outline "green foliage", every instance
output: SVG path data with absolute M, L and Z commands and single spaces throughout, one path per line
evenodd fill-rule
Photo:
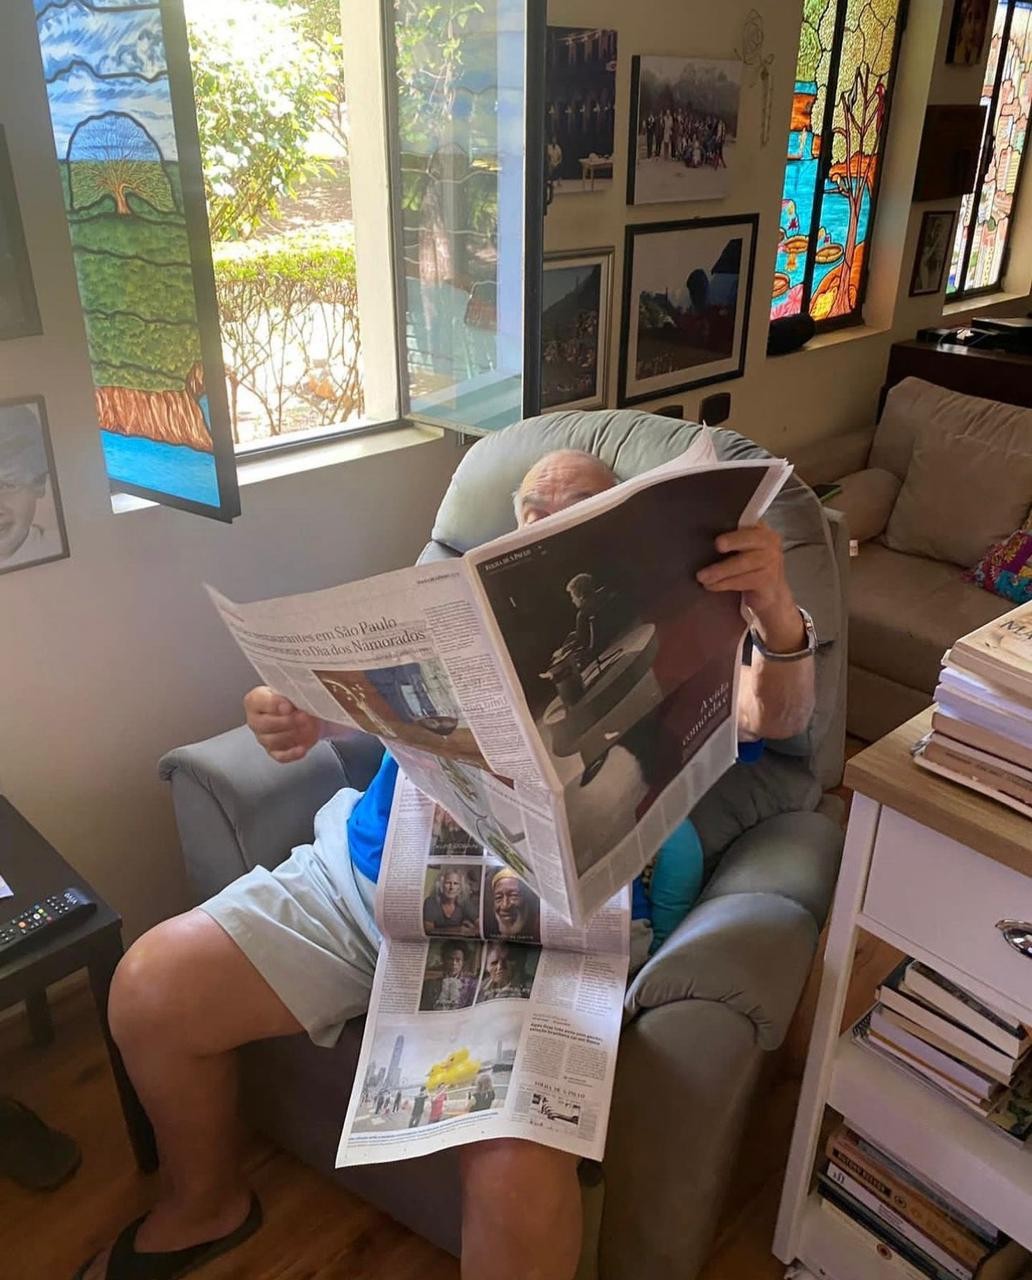
M 134 199 L 160 212 L 175 212 L 175 206 L 169 182 L 161 162 L 117 158 L 101 161 L 72 161 L 69 166 L 70 193 L 73 210 L 90 208 L 110 198 L 119 216 L 127 216 L 135 211 Z
M 112 258 L 100 253 L 77 249 L 75 257 L 81 299 L 85 311 L 94 313 L 131 312 L 156 319 L 193 320 L 196 316 L 192 274 L 188 266 L 166 267 L 157 268 L 144 262 Z
M 405 150 L 427 153 L 441 132 L 450 132 L 454 113 L 456 87 L 464 64 L 463 60 L 468 43 L 465 39 L 472 19 L 484 11 L 478 0 L 395 0 L 396 62 L 401 133 Z
M 224 0 L 215 13 L 203 0 L 190 0 L 187 10 L 198 119 L 212 237 L 215 241 L 250 235 L 265 217 L 274 216 L 279 202 L 323 166 L 307 152 L 307 141 L 334 105 L 334 84 L 340 73 L 327 49 L 306 34 L 304 9 L 267 0 Z
M 262 283 L 270 289 L 300 286 L 315 300 L 336 301 L 341 294 L 356 288 L 356 268 L 354 247 L 324 233 L 305 231 L 254 241 L 223 244 L 213 247 L 217 283 L 221 290 Z
M 71 235 L 76 249 L 109 251 L 138 255 L 157 262 L 188 265 L 190 257 L 188 240 L 184 223 L 181 218 L 167 220 L 136 218 L 127 221 L 110 212 L 96 212 L 90 215 L 71 219 Z
M 150 390 L 182 390 L 190 370 L 200 359 L 199 335 L 195 326 L 163 324 L 159 321 L 142 321 L 129 316 L 102 317 L 88 313 L 85 318 L 91 359 L 95 366 L 100 365 L 111 375 L 111 385 Z

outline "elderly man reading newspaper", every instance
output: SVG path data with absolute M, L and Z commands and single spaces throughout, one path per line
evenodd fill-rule
M 185 1276 L 246 1240 L 261 1225 L 261 1209 L 240 1168 L 236 1142 L 234 1049 L 248 1041 L 306 1031 L 316 1044 L 333 1045 L 345 1023 L 367 1007 L 380 941 L 373 905 L 399 768 L 389 751 L 365 794 L 343 789 L 317 814 L 313 844 L 301 847 L 273 872 L 257 867 L 199 908 L 157 926 L 131 947 L 116 975 L 111 994 L 110 1021 L 132 1078 L 155 1126 L 164 1176 L 157 1204 L 79 1271 L 80 1280 L 149 1280 Z M 462 1275 L 470 1280 L 572 1280 L 582 1235 L 576 1155 L 531 1141 L 498 1138 L 462 1146 L 463 1212 Z M 762 523 L 725 532 L 716 539 L 715 561 L 697 573 L 698 583 L 710 593 L 739 593 L 749 612 L 753 640 L 751 662 L 739 672 L 738 735 L 743 744 L 790 737 L 808 726 L 814 706 L 813 629 L 788 587 L 779 537 Z M 698 841 L 686 820 L 664 844 L 652 865 L 650 883 L 635 881 L 633 910 L 638 964 L 645 956 L 653 926 L 665 935 L 690 906 L 700 878 Z M 615 475 L 589 454 L 566 451 L 547 455 L 527 473 L 516 496 L 517 523 L 525 529 L 617 485 Z M 270 756 L 281 763 L 300 760 L 331 728 L 270 687 L 252 689 L 245 699 L 246 721 Z M 450 872 L 427 907 L 444 934 L 433 999 L 459 1005 L 466 964 L 462 935 L 464 885 Z M 488 879 L 485 906 L 498 936 L 485 982 L 500 991 L 521 981 L 505 953 L 529 926 L 517 878 L 506 873 Z M 473 1062 L 452 1064 L 468 1088 L 468 1113 L 487 1114 L 494 1099 L 491 1077 Z M 418 1128 L 424 1109 L 431 1119 L 442 1088 L 436 1075 L 413 1102 L 411 1125 Z M 398 676 L 390 696 L 417 696 L 400 688 Z

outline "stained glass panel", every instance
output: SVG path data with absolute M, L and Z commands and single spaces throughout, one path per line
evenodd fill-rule
M 104 459 L 115 487 L 225 519 L 239 512 L 206 221 L 199 179 L 200 157 L 195 135 L 188 135 L 193 114 L 182 12 L 153 0 L 34 0 L 40 47 L 88 343 Z M 175 46 L 186 79 L 180 81 L 182 116 L 175 115 L 168 52 Z

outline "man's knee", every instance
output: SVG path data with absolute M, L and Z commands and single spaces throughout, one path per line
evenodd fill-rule
M 569 1199 L 579 1194 L 576 1157 L 536 1143 L 519 1139 L 498 1139 L 467 1146 L 462 1149 L 461 1166 L 464 1202 L 467 1207 L 505 1217 L 514 1203 L 522 1205 L 521 1221 L 538 1221 L 546 1231 L 549 1218 L 556 1213 L 565 1215 L 570 1209 Z
M 198 913 L 190 912 L 161 923 L 140 937 L 128 950 L 118 966 L 111 985 L 108 1014 L 112 1033 L 117 1043 L 124 1049 L 139 1043 L 153 1044 L 172 1036 L 181 1037 L 184 1031 L 182 1015 L 184 1002 L 192 988 L 198 956 Z

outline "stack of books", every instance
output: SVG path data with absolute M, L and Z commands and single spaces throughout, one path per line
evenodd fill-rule
M 1014 1280 L 1026 1274 L 1029 1258 L 1028 1252 L 928 1178 L 872 1143 L 854 1129 L 843 1123 L 832 1132 L 826 1144 L 828 1163 L 817 1179 L 821 1208 L 868 1243 L 874 1243 L 879 1255 L 901 1275 L 920 1280 Z
M 877 989 L 878 1002 L 853 1030 L 854 1038 L 862 1045 L 884 1055 L 943 1092 L 1011 1138 L 1023 1143 L 1032 1133 L 1032 1037 L 1028 1028 L 983 1002 L 922 963 L 908 958 L 901 963 Z
M 915 746 L 914 757 L 920 765 L 999 801 L 1026 816 L 1032 816 L 1032 603 L 1023 605 L 957 641 L 945 655 L 936 694 L 931 733 Z

